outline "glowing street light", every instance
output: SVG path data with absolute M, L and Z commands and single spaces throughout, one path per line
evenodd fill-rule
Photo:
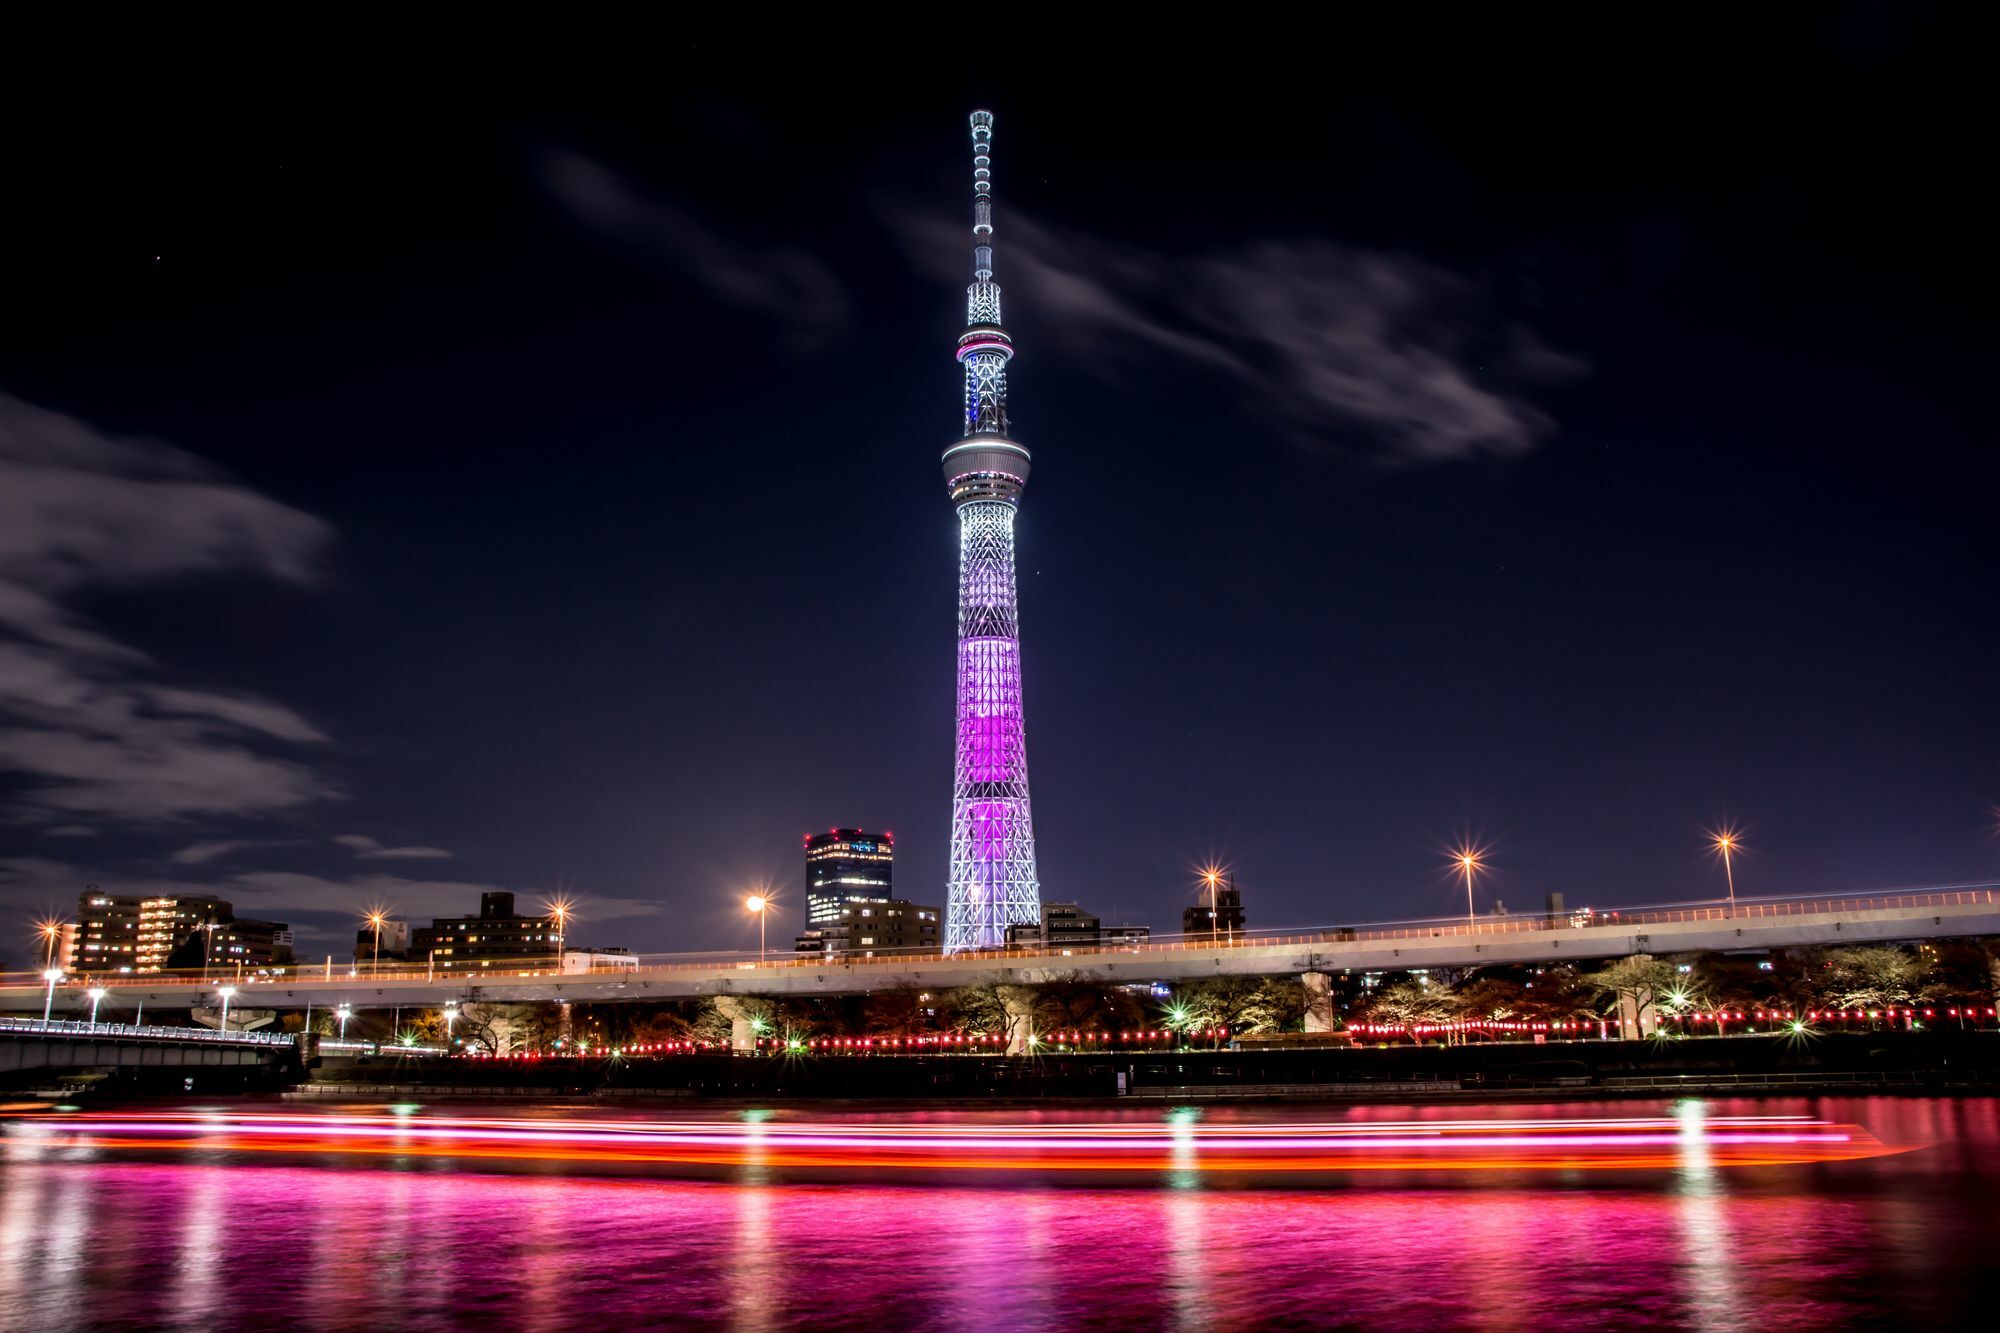
M 444 1007 L 443 1012 L 446 1028 L 446 1055 L 450 1054 L 452 1043 L 452 1032 L 455 1021 L 459 1014 L 459 1009 L 457 1001 L 448 1001 Z
M 386 909 L 380 906 L 369 909 L 364 918 L 373 930 L 373 954 L 372 961 L 375 968 L 379 969 L 380 945 L 382 928 L 386 922 Z
M 232 985 L 225 985 L 218 988 L 217 992 L 222 1000 L 220 1031 L 226 1035 L 228 1028 L 228 1017 L 230 1002 L 236 992 L 237 988 Z
M 766 933 L 765 926 L 770 899 L 760 894 L 752 894 L 745 899 L 745 907 L 751 912 L 756 914 L 759 922 L 760 954 L 760 967 L 766 962 L 765 937 Z
M 1733 917 L 1735 902 L 1735 896 L 1733 882 L 1733 853 L 1741 848 L 1740 840 L 1733 830 L 1726 828 L 1711 835 L 1711 844 L 1724 860 L 1726 880 L 1728 888 L 1729 915 Z
M 99 1007 L 108 994 L 108 990 L 103 987 L 93 987 L 87 992 L 92 1002 L 90 1023 L 93 1028 L 97 1025 Z
M 336 1010 L 336 1016 L 340 1038 L 344 1041 L 346 1027 L 351 1014 L 350 1004 L 344 1002 L 337 1005 Z
M 1476 874 L 1485 868 L 1482 850 L 1468 845 L 1462 845 L 1452 857 L 1452 861 L 1458 872 L 1463 875 L 1466 887 L 1468 908 L 1468 929 L 1476 929 L 1476 919 L 1474 905 L 1474 882 Z
M 555 927 L 556 963 L 559 972 L 562 966 L 563 943 L 566 933 L 567 922 L 573 913 L 573 903 L 567 898 L 558 896 L 545 901 L 545 907 Z
M 42 937 L 46 945 L 45 968 L 55 968 L 54 952 L 62 934 L 63 922 L 53 919 L 48 919 L 37 923 L 37 931 Z
M 1222 867 L 1210 865 L 1203 868 L 1201 878 L 1204 886 L 1209 890 L 1211 898 L 1211 936 L 1222 934 L 1222 925 L 1219 910 L 1219 888 L 1226 876 Z M 1229 934 L 1233 941 L 1233 926 Z
M 47 986 L 43 1024 L 45 1029 L 49 1026 L 52 1010 L 53 992 L 56 984 L 63 979 L 63 973 L 60 968 L 48 967 L 42 974 Z

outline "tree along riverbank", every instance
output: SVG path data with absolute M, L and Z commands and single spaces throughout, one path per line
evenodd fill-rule
M 603 1100 L 889 1101 L 934 1104 L 1049 1100 L 1203 1100 L 1261 1098 L 1409 1099 L 1423 1097 L 1478 1098 L 1514 1093 L 1592 1097 L 1698 1092 L 2000 1091 L 2000 1033 L 1926 1031 L 1779 1036 L 1320 1049 L 1073 1053 L 1031 1057 L 775 1054 L 752 1057 L 696 1053 L 650 1059 L 450 1060 L 386 1056 L 321 1060 L 303 1091 L 311 1097 L 427 1095 L 593 1097 Z
M 1926 1030 L 1622 1041 L 1516 1042 L 1358 1048 L 1080 1052 L 1031 1056 L 768 1053 L 751 1057 L 717 1052 L 647 1057 L 474 1058 L 409 1055 L 325 1055 L 281 1075 L 146 1069 L 49 1077 L 18 1089 L 109 1099 L 284 1093 L 313 1100 L 463 1098 L 593 1099 L 604 1103 L 797 1102 L 987 1105 L 1051 1101 L 1114 1102 L 1304 1099 L 1360 1101 L 1459 1100 L 1513 1096 L 1594 1098 L 1685 1093 L 1754 1094 L 2000 1092 L 2000 1032 Z

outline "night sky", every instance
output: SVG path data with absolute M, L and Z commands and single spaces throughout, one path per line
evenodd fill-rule
M 73 913 L 78 889 L 202 888 L 299 927 L 304 955 L 342 948 L 368 902 L 414 918 L 471 911 L 486 886 L 577 898 L 576 942 L 663 951 L 755 947 L 744 891 L 774 885 L 786 944 L 803 911 L 802 833 L 840 823 L 894 831 L 903 894 L 942 903 L 952 757 L 956 523 L 935 459 L 958 434 L 957 336 L 969 272 L 969 110 L 996 112 L 997 276 L 1007 292 L 1014 431 L 1037 459 L 1018 529 L 1029 745 L 1044 896 L 1173 931 L 1205 860 L 1234 867 L 1253 928 L 1410 918 L 1463 910 L 1444 856 L 1463 837 L 1488 849 L 1481 903 L 1631 905 L 1721 894 L 1704 829 L 1738 827 L 1744 895 L 1990 880 L 2000 871 L 1994 621 L 1990 36 L 1976 7 L 1771 7 L 1640 13 L 1434 11 L 1401 23 L 1152 38 L 1003 22 L 986 55 L 963 16 L 908 37 L 635 36 L 351 39 L 351 59 L 92 49 L 42 75 L 67 91 L 13 138 L 0 262 L 0 888 L 8 962 L 27 958 L 31 916 Z

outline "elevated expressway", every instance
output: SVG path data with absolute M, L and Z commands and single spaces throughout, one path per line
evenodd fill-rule
M 761 963 L 754 957 L 642 957 L 638 968 L 565 974 L 551 969 L 433 976 L 404 962 L 235 982 L 234 1004 L 241 1009 L 439 1007 L 446 1003 L 561 1001 L 601 1003 L 708 997 L 781 997 L 849 994 L 902 987 L 943 988 L 985 984 L 1024 986 L 1067 977 L 1118 983 L 1186 982 L 1214 976 L 1304 975 L 1310 985 L 1333 973 L 1616 958 L 1626 956 L 1878 943 L 2000 935 L 2000 889 L 1977 887 L 1870 897 L 1792 899 L 1591 914 L 1586 921 L 1519 916 L 1275 934 L 1246 934 L 1233 941 L 1173 940 L 1138 946 L 883 956 L 839 962 L 785 957 Z M 105 1016 L 135 1007 L 180 1009 L 214 1006 L 218 982 L 189 975 L 68 977 L 53 988 L 55 1014 L 65 1018 L 88 1006 L 87 986 L 105 986 Z M 0 977 L 0 1012 L 40 1014 L 48 991 L 39 975 Z

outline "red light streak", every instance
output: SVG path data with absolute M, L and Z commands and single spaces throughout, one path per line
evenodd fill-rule
M 1666 1118 L 1251 1124 L 1102 1123 L 1063 1125 L 622 1121 L 405 1116 L 374 1114 L 204 1114 L 157 1112 L 35 1118 L 38 1133 L 71 1145 L 101 1149 L 186 1150 L 651 1164 L 667 1167 L 764 1166 L 798 1168 L 1080 1172 L 1105 1171 L 1351 1172 L 1391 1170 L 1672 1169 L 1696 1153 L 1706 1166 L 1780 1165 L 1855 1160 L 1897 1152 L 1862 1129 L 1798 1117 L 1718 1117 L 1694 1127 Z

